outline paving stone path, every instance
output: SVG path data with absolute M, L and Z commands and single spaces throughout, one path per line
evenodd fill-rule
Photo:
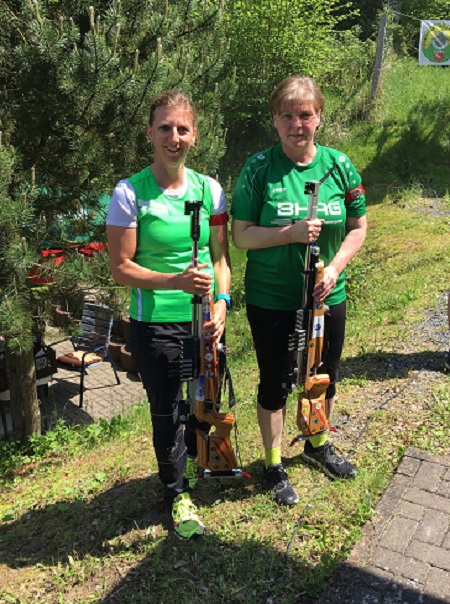
M 450 458 L 438 456 L 411 448 L 406 453 L 390 485 L 379 502 L 374 518 L 364 528 L 362 540 L 356 545 L 347 561 L 339 568 L 330 587 L 314 604 L 450 604 Z

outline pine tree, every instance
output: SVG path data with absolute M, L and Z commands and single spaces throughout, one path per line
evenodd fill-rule
M 85 289 L 95 287 L 110 302 L 117 290 L 109 276 L 106 253 L 88 262 L 73 250 L 90 240 L 105 241 L 104 228 L 99 217 L 102 211 L 101 195 L 110 193 L 116 182 L 142 168 L 150 159 L 145 127 L 152 98 L 165 89 L 180 88 L 191 95 L 199 110 L 200 141 L 190 158 L 190 166 L 213 175 L 224 150 L 221 105 L 234 89 L 233 75 L 224 72 L 223 63 L 227 50 L 223 29 L 224 6 L 210 0 L 131 0 L 99 3 L 88 8 L 82 0 L 62 0 L 41 5 L 35 0 L 0 1 L 0 19 L 3 28 L 0 40 L 0 129 L 3 139 L 0 155 L 0 264 L 0 335 L 7 345 L 8 375 L 14 380 L 15 367 L 22 367 L 21 360 L 28 359 L 29 366 L 36 334 L 36 319 L 57 303 L 78 313 Z M 19 410 L 14 427 L 16 437 L 23 438 L 39 429 L 28 403 L 35 398 L 32 366 L 25 391 L 11 390 L 11 404 Z M 64 250 L 67 259 L 60 265 L 42 262 L 40 251 L 46 246 Z M 33 269 L 52 280 L 46 287 L 32 288 L 28 274 Z

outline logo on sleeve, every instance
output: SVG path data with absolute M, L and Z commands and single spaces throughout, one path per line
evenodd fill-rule
M 362 185 L 359 185 L 359 186 L 347 192 L 345 197 L 345 201 L 347 204 L 351 204 L 353 202 L 357 200 L 364 194 L 365 194 L 365 191 Z

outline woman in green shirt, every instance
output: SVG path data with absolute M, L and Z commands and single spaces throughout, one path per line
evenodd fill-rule
M 281 445 L 288 392 L 285 386 L 286 376 L 292 369 L 289 365 L 288 340 L 294 329 L 295 313 L 302 303 L 304 259 L 307 244 L 317 241 L 325 264 L 324 277 L 314 290 L 315 299 L 326 302 L 330 309 L 331 318 L 329 355 L 326 370 L 332 380 L 326 394 L 328 409 L 332 409 L 335 397 L 335 382 L 344 339 L 345 323 L 345 267 L 363 244 L 366 232 L 365 197 L 360 178 L 349 158 L 342 152 L 316 144 L 314 138 L 321 122 L 324 105 L 323 94 L 312 79 L 295 76 L 282 81 L 271 96 L 270 106 L 273 123 L 281 140 L 279 145 L 255 154 L 245 163 L 235 188 L 232 204 L 232 234 L 237 248 L 248 250 L 245 282 L 247 311 L 255 346 L 260 373 L 258 392 L 258 419 L 265 451 L 265 476 L 267 488 L 273 490 L 277 501 L 289 505 L 297 503 L 298 498 L 281 463 Z M 356 469 L 345 459 L 337 455 L 325 434 L 308 438 L 302 457 L 309 463 L 321 468 L 331 477 L 348 478 L 356 475 Z M 305 193 L 305 182 L 322 179 L 317 219 L 307 220 L 308 197 Z
M 192 295 L 204 295 L 211 291 L 216 294 L 214 318 L 203 325 L 203 331 L 208 332 L 218 341 L 224 332 L 231 277 L 227 233 L 227 213 L 224 193 L 218 182 L 211 178 L 197 173 L 185 166 L 185 159 L 197 136 L 197 120 L 194 106 L 187 95 L 177 90 L 169 90 L 159 95 L 151 107 L 147 135 L 154 152 L 153 162 L 138 173 L 118 183 L 112 195 L 107 222 L 111 272 L 116 281 L 132 287 L 130 308 L 132 353 L 149 399 L 153 429 L 153 442 L 165 498 L 172 506 L 175 532 L 182 540 L 201 535 L 204 529 L 187 491 L 195 482 L 196 445 L 195 424 L 189 425 L 184 431 L 178 415 L 178 405 L 182 395 L 180 378 L 171 374 L 170 367 L 180 358 L 182 337 L 191 333 L 192 311 Z M 190 216 L 185 214 L 185 202 L 203 200 L 200 212 L 200 236 L 197 268 L 192 266 L 192 246 Z

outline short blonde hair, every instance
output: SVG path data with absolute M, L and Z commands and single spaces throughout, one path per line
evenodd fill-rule
M 155 110 L 159 107 L 183 107 L 192 114 L 194 128 L 197 127 L 197 113 L 194 105 L 191 99 L 187 94 L 180 90 L 174 89 L 169 89 L 159 94 L 154 100 L 150 108 L 149 121 L 150 127 L 153 123 Z
M 325 100 L 323 94 L 313 79 L 308 77 L 292 76 L 281 81 L 277 86 L 271 96 L 270 103 L 270 110 L 273 115 L 278 115 L 284 111 L 291 103 L 312 103 L 316 111 L 323 112 Z

